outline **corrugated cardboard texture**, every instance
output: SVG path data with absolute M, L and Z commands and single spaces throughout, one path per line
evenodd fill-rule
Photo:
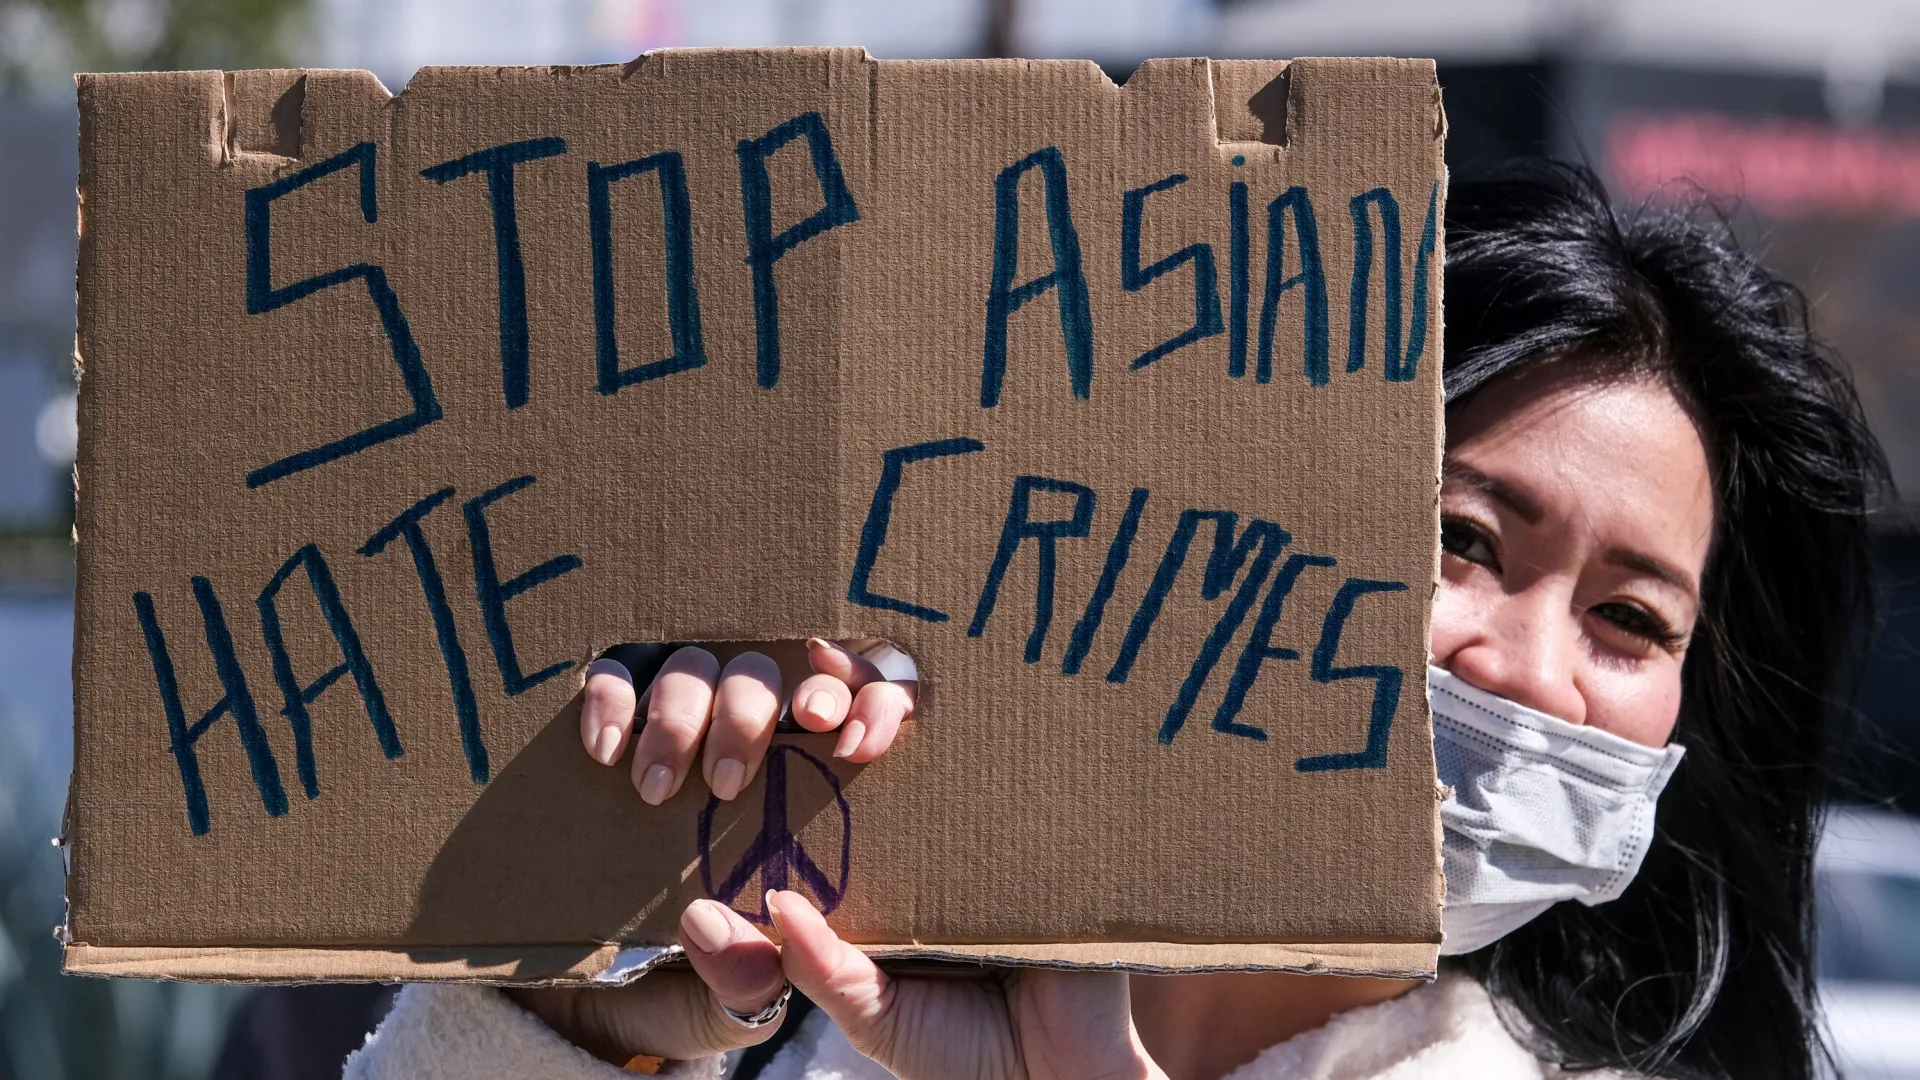
M 1430 733 L 1423 690 L 1438 455 L 1442 121 L 1430 62 L 1152 60 L 1120 88 L 1081 62 L 875 62 L 858 50 L 653 53 L 621 68 L 424 69 L 395 97 L 364 72 L 209 72 L 81 77 L 80 484 L 70 970 L 186 977 L 580 978 L 622 945 L 668 944 L 683 904 L 710 892 L 756 918 L 761 887 L 784 880 L 815 895 L 843 935 L 883 951 L 1070 963 L 1430 971 L 1440 898 Z M 618 641 L 788 639 L 882 635 L 913 654 L 924 677 L 920 712 L 887 758 L 863 768 L 829 760 L 831 736 L 782 736 L 755 786 L 721 806 L 694 779 L 659 809 L 579 748 L 576 698 L 585 662 Z

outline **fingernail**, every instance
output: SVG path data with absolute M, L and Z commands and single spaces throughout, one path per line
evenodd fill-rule
M 809 647 L 813 647 L 834 648 L 833 644 L 825 639 L 817 636 L 806 639 Z
M 650 766 L 644 774 L 639 791 L 642 800 L 651 805 L 658 805 L 666 799 L 671 790 L 673 778 L 671 770 L 663 764 L 656 763 Z
M 783 919 L 783 914 L 779 909 L 776 901 L 777 891 L 768 889 L 764 898 L 764 903 L 770 918 L 777 924 Z
M 822 721 L 831 721 L 834 717 L 837 703 L 833 694 L 824 690 L 816 690 L 809 695 L 805 703 L 805 707 L 810 714 Z
M 722 758 L 713 766 L 711 788 L 713 795 L 724 801 L 732 800 L 740 791 L 744 785 L 746 776 L 745 764 L 736 758 Z
M 863 740 L 866 730 L 866 726 L 863 721 L 854 720 L 848 722 L 842 730 L 842 735 L 833 754 L 834 758 L 845 758 L 855 751 Z
M 694 901 L 684 912 L 681 922 L 682 929 L 695 946 L 705 953 L 716 953 L 732 942 L 732 926 L 715 902 L 703 899 Z
M 593 755 L 602 765 L 610 765 L 614 763 L 620 740 L 619 728 L 610 724 L 601 728 L 596 738 Z

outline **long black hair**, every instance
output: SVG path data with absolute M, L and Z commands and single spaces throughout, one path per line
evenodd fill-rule
M 1732 242 L 1723 220 L 1699 211 L 1617 212 L 1591 171 L 1538 161 L 1450 187 L 1447 211 L 1445 390 L 1450 411 L 1492 381 L 1535 363 L 1584 362 L 1662 379 L 1693 416 L 1707 446 L 1716 492 L 1715 536 L 1704 580 L 1701 615 L 1684 663 L 1682 704 L 1674 738 L 1689 752 L 1659 801 L 1655 840 L 1635 881 L 1618 900 L 1592 907 L 1564 902 L 1509 936 L 1458 961 L 1492 992 L 1509 1024 L 1541 1056 L 1570 1068 L 1611 1067 L 1676 1078 L 1810 1078 L 1822 1053 L 1814 985 L 1812 858 L 1827 792 L 1832 690 L 1860 638 L 1854 631 L 1870 604 L 1868 519 L 1886 485 L 1886 467 L 1848 377 L 1809 329 L 1806 299 Z

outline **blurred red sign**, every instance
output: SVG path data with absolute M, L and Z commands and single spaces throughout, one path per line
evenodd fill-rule
M 1743 120 L 1712 113 L 1645 114 L 1627 113 L 1612 121 L 1605 136 L 1605 161 L 1611 180 L 1625 193 L 1656 200 L 1684 197 L 1700 187 L 1716 195 L 1739 195 L 1756 213 L 1773 218 L 1838 217 L 1920 217 L 1920 136 L 1873 129 L 1847 130 L 1816 122 L 1786 119 Z

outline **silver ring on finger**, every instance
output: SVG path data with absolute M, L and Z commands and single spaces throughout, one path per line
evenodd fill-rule
M 792 983 L 783 983 L 783 987 L 770 1003 L 757 1012 L 749 1013 L 740 1012 L 721 1004 L 722 1011 L 735 1022 L 749 1029 L 759 1028 L 775 1021 L 781 1017 L 793 991 Z

